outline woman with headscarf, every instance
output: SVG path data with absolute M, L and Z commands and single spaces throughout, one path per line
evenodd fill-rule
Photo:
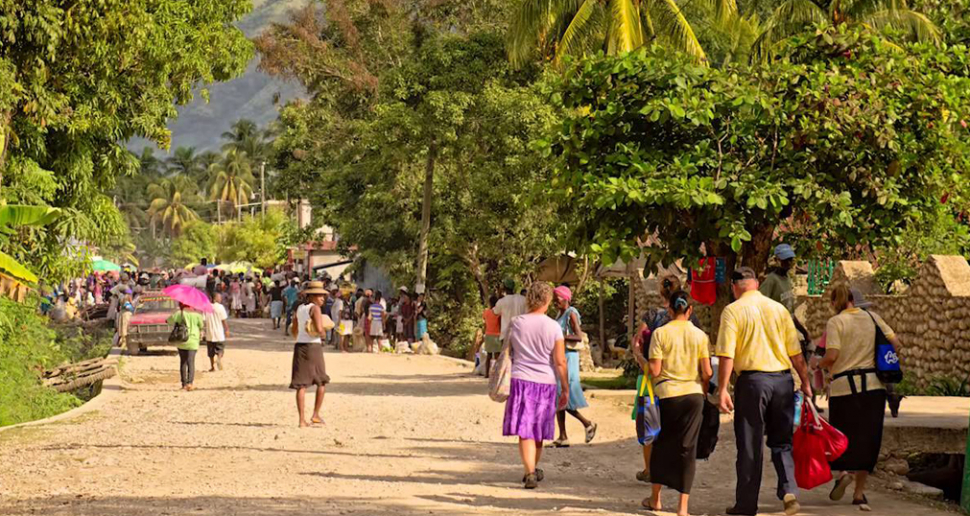
M 310 426 L 305 417 L 305 401 L 306 389 L 313 385 L 317 386 L 313 414 L 310 422 L 314 424 L 324 424 L 320 415 L 326 387 L 330 380 L 327 374 L 323 354 L 322 335 L 334 326 L 332 320 L 321 311 L 326 291 L 321 282 L 314 281 L 309 283 L 302 293 L 307 302 L 298 307 L 290 330 L 292 335 L 297 339 L 294 349 L 291 374 L 290 388 L 296 390 L 296 399 L 300 428 Z
M 518 436 L 520 457 L 526 473 L 522 480 L 526 489 L 535 489 L 544 477 L 543 469 L 536 468 L 541 458 L 543 441 L 553 439 L 555 432 L 555 412 L 567 404 L 567 394 L 564 390 L 557 397 L 556 382 L 568 384 L 563 335 L 560 325 L 546 315 L 553 296 L 551 285 L 541 282 L 534 282 L 527 293 L 527 312 L 511 321 L 508 336 L 512 363 L 510 391 L 505 407 L 503 426 L 503 436 Z
M 568 391 L 568 402 L 565 408 L 557 411 L 557 418 L 559 429 L 559 436 L 552 444 L 557 447 L 570 447 L 566 429 L 566 417 L 567 413 L 581 422 L 585 429 L 585 443 L 590 443 L 596 435 L 597 425 L 584 417 L 578 410 L 588 407 L 580 382 L 580 362 L 579 351 L 584 347 L 584 334 L 581 328 L 581 319 L 578 310 L 570 305 L 572 296 L 571 290 L 566 286 L 558 286 L 554 291 L 556 305 L 559 310 L 557 322 L 560 326 L 564 336 L 565 357 L 567 361 L 568 381 L 565 385 L 557 383 L 557 389 L 561 392 Z

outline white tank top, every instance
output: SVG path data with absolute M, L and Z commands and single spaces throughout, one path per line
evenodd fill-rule
M 296 313 L 298 325 L 298 330 L 297 343 L 321 343 L 322 341 L 321 336 L 312 336 L 306 332 L 306 326 L 308 321 L 310 321 L 310 311 L 313 305 L 310 303 L 299 306 Z

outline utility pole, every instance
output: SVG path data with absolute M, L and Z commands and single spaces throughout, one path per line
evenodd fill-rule
M 264 160 L 261 164 L 261 169 L 260 173 L 261 177 L 261 218 L 265 219 L 266 204 L 265 199 L 265 166 L 266 164 Z

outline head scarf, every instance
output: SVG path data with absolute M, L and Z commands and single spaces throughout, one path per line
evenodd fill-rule
M 571 301 L 572 295 L 571 291 L 568 287 L 564 286 L 560 286 L 555 288 L 553 292 L 561 299 L 568 303 Z

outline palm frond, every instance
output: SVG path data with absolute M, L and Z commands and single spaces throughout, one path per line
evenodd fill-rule
M 599 4 L 597 0 L 584 0 L 570 21 L 557 46 L 555 58 L 555 64 L 559 67 L 563 56 L 568 55 L 581 56 L 589 52 L 591 36 L 597 33 L 597 22 L 600 22 L 597 12 Z
M 633 0 L 609 0 L 612 19 L 612 23 L 609 36 L 615 52 L 625 52 L 633 50 L 642 46 L 644 42 L 643 28 L 640 22 L 640 13 L 638 7 Z
M 706 55 L 692 28 L 675 0 L 647 0 L 650 17 L 653 23 L 653 29 L 658 39 L 664 44 L 672 48 L 686 53 L 699 61 L 706 61 Z
M 812 24 L 821 24 L 829 22 L 829 14 L 818 5 L 810 0 L 787 0 L 776 8 L 767 22 L 764 30 L 755 41 L 752 59 L 769 60 L 773 54 L 776 44 L 800 31 L 805 27 Z
M 541 45 L 543 39 L 548 33 L 555 4 L 558 0 L 523 0 L 515 14 L 508 30 L 507 47 L 510 60 L 515 66 L 520 66 L 532 59 Z
M 913 35 L 917 41 L 937 43 L 942 42 L 942 35 L 940 30 L 928 17 L 921 13 L 907 9 L 889 9 L 868 14 L 861 22 L 880 30 L 887 27 L 908 32 Z

